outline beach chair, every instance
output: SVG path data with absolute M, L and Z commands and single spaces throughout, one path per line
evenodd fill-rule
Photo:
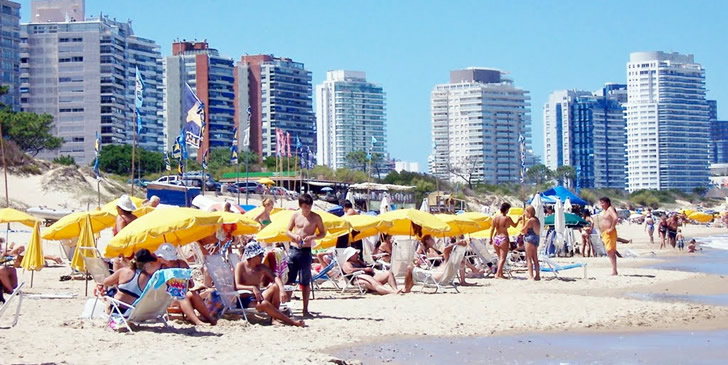
M 336 290 L 340 290 L 342 288 L 338 284 L 336 279 L 330 275 L 337 265 L 337 262 L 333 259 L 329 264 L 316 274 L 312 276 L 312 283 L 316 288 L 317 290 L 321 290 L 321 285 L 325 283 L 329 282 L 333 284 Z
M 13 321 L 10 327 L 14 327 L 17 324 L 22 303 L 24 295 L 22 289 L 24 285 L 24 282 L 20 282 L 14 290 L 9 296 L 4 298 L 4 302 L 0 308 L 0 317 L 1 319 L 5 311 L 9 309 L 14 298 L 16 297 L 18 298 Z
M 541 272 L 548 272 L 553 273 L 555 278 L 559 278 L 558 272 L 578 268 L 583 268 L 583 278 L 587 280 L 587 263 L 580 263 L 565 265 L 561 265 L 557 263 L 552 259 L 542 255 L 539 259 Z
M 469 243 L 470 247 L 483 268 L 487 269 L 488 271 L 485 277 L 486 278 L 495 273 L 495 269 L 497 268 L 498 261 L 497 257 L 496 257 L 491 254 L 483 240 L 479 239 L 471 239 Z M 504 271 L 509 277 L 513 277 L 510 268 L 510 266 L 507 261 L 504 267 Z
M 240 256 L 236 253 L 229 253 L 227 258 L 230 265 L 234 274 L 236 265 L 241 261 Z M 284 291 L 291 292 L 295 291 L 295 286 L 291 285 L 284 285 Z M 284 312 L 288 311 L 288 307 L 286 303 L 281 303 L 279 309 Z M 280 279 L 285 283 L 284 277 Z
M 345 248 L 335 248 L 335 261 L 341 277 L 344 283 L 341 293 L 343 294 L 347 289 L 357 287 L 359 294 L 364 294 L 366 291 L 361 285 L 357 279 L 357 277 L 365 273 L 362 271 L 357 271 L 351 274 L 346 274 L 343 270 L 341 265 L 345 260 L 344 254 Z
M 109 277 L 111 273 L 107 264 L 102 258 L 95 247 L 83 247 L 80 249 L 94 250 L 97 254 L 93 257 L 87 257 L 82 255 L 82 258 L 85 264 L 87 272 L 91 275 L 94 281 L 98 285 L 103 285 L 105 279 Z M 98 296 L 94 299 L 89 299 L 94 301 L 89 315 L 89 319 L 93 319 L 94 314 L 96 311 L 97 302 L 103 298 Z
M 415 238 L 404 236 L 395 236 L 392 249 L 391 266 L 391 270 L 394 276 L 398 278 L 402 278 L 406 275 L 408 267 L 412 264 L 416 250 L 415 249 Z
M 373 255 L 373 253 L 377 238 L 376 236 L 373 236 L 362 239 L 362 257 L 367 264 L 372 266 L 381 268 L 385 270 L 389 270 L 391 268 L 391 264 L 381 259 L 384 255 Z
M 182 300 L 186 296 L 188 281 L 190 280 L 192 271 L 188 269 L 165 269 L 157 271 L 153 274 L 139 298 L 131 305 L 110 297 L 105 298 L 111 305 L 111 314 L 108 321 L 110 327 L 116 329 L 125 328 L 132 332 L 131 324 L 138 325 L 149 323 L 162 323 L 166 328 L 167 324 L 166 316 L 167 310 L 174 300 Z
M 453 284 L 462 262 L 466 251 L 465 247 L 455 245 L 451 251 L 447 262 L 443 263 L 444 267 L 441 273 L 439 280 L 435 280 L 435 270 L 426 270 L 426 276 L 424 282 L 420 283 L 422 284 L 421 292 L 428 287 L 435 288 L 435 293 L 448 287 L 452 287 L 455 291 L 459 293 L 459 289 Z
M 226 262 L 222 256 L 218 254 L 205 256 L 205 266 L 214 284 L 217 294 L 220 298 L 223 305 L 222 316 L 226 313 L 238 314 L 243 315 L 244 319 L 248 321 L 248 314 L 261 315 L 255 308 L 244 308 L 240 296 L 242 294 L 252 295 L 253 293 L 247 290 L 235 290 L 235 285 L 234 272 L 230 265 Z

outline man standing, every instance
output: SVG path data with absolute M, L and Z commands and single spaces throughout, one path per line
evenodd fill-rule
M 602 217 L 600 220 L 601 237 L 612 266 L 612 276 L 618 275 L 617 270 L 617 252 L 616 248 L 617 240 L 617 236 L 616 225 L 618 220 L 618 216 L 615 208 L 611 204 L 611 200 L 607 197 L 600 198 L 600 203 L 603 210 Z
M 325 238 L 326 230 L 320 215 L 311 211 L 313 200 L 309 194 L 305 193 L 299 197 L 299 203 L 300 211 L 295 212 L 291 218 L 287 232 L 288 237 L 292 240 L 288 265 L 289 269 L 288 283 L 292 284 L 298 277 L 302 292 L 303 298 L 303 317 L 309 317 L 308 305 L 310 293 L 312 254 L 311 249 L 315 244 L 314 240 Z
M 353 215 L 358 215 L 359 213 L 354 209 L 352 204 L 349 200 L 345 200 L 343 205 L 344 207 L 344 214 L 348 216 Z

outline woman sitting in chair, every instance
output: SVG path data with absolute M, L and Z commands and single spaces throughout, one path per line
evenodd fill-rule
M 445 270 L 444 269 L 446 265 L 442 265 L 431 270 L 422 269 L 414 265 L 409 265 L 405 278 L 405 287 L 402 293 L 409 293 L 416 282 L 417 283 L 424 283 L 427 277 L 431 275 L 432 279 L 439 282 Z M 463 246 L 463 248 L 468 245 L 461 235 L 460 239 L 452 239 L 451 244 L 446 247 L 443 252 L 444 263 L 448 261 L 451 253 L 455 246 Z M 464 266 L 459 263 L 458 265 L 458 269 L 460 273 L 460 285 L 466 286 L 471 284 L 465 282 L 465 273 Z
M 443 253 L 435 248 L 435 240 L 429 235 L 424 235 L 421 240 L 421 244 L 417 248 L 417 255 L 421 260 L 420 264 L 422 264 L 427 268 L 440 266 L 443 262 Z
M 399 291 L 396 281 L 391 271 L 376 271 L 360 260 L 358 251 L 352 247 L 347 247 L 344 252 L 345 261 L 341 264 L 341 268 L 344 274 L 348 276 L 358 272 L 363 272 L 363 274 L 356 277 L 357 282 L 369 291 L 382 295 L 393 294 Z M 387 282 L 394 290 L 390 290 L 384 287 Z
M 385 262 L 389 263 L 391 262 L 392 248 L 392 236 L 387 234 L 383 234 L 380 241 L 376 244 L 372 254 L 373 258 L 379 259 Z
M 120 268 L 115 272 L 104 280 L 103 286 L 97 286 L 97 291 L 99 295 L 106 295 L 105 287 L 116 286 L 117 290 L 114 298 L 120 301 L 131 305 L 140 297 L 149 280 L 155 272 L 161 268 L 161 264 L 155 255 L 151 253 L 148 249 L 141 249 L 134 254 L 129 266 Z M 127 313 L 131 310 L 127 307 Z

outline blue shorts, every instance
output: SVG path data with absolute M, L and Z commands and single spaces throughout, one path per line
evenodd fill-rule
M 240 298 L 242 303 L 243 309 L 248 308 L 250 304 L 251 303 L 256 301 L 255 296 L 251 295 L 249 295 Z
M 312 252 L 311 248 L 299 248 L 291 245 L 288 266 L 289 271 L 287 284 L 293 284 L 297 282 L 302 286 L 310 286 L 312 275 L 311 276 Z

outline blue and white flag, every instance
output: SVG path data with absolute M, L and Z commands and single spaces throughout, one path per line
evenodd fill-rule
M 167 171 L 171 171 L 171 164 L 170 162 L 168 153 L 165 150 L 164 154 L 164 158 L 165 170 Z
M 206 124 L 204 104 L 202 102 L 197 96 L 189 85 L 190 84 L 185 83 L 186 86 L 184 94 L 183 102 L 185 114 L 185 125 L 184 129 L 185 133 L 185 142 L 189 145 L 198 148 L 200 148 L 202 140 L 204 136 Z
M 299 150 L 302 148 L 302 144 L 299 137 L 297 135 L 296 140 L 296 149 Z
M 97 131 L 96 134 L 96 138 L 94 148 L 95 154 L 95 158 L 94 167 L 93 167 L 96 178 L 98 179 L 100 178 L 99 165 L 99 155 L 101 142 L 99 133 Z
M 377 143 L 377 139 L 373 136 L 371 136 L 371 144 L 373 145 Z
M 137 66 L 135 70 L 135 96 L 136 126 L 136 130 L 138 135 L 142 132 L 142 128 L 141 109 L 143 105 L 144 93 L 145 85 L 142 77 Z
M 180 157 L 178 158 L 185 160 L 189 158 L 186 146 L 185 139 L 185 130 L 181 130 L 180 134 L 177 138 L 177 144 L 179 144 L 179 149 Z
M 201 164 L 203 170 L 207 169 L 208 167 L 208 161 L 207 163 L 209 149 L 208 147 L 203 154 Z
M 526 146 L 525 141 L 526 141 L 525 137 L 521 134 L 518 140 L 520 145 L 521 159 L 521 182 L 523 183 L 525 180 L 526 164 L 525 166 L 526 154 Z
M 238 164 L 238 128 L 234 128 L 233 133 L 233 138 L 232 143 L 230 148 L 231 152 L 230 162 L 233 166 L 234 165 Z
M 172 156 L 177 159 L 181 158 L 181 145 L 179 137 L 177 137 L 173 146 Z
M 314 155 L 311 150 L 310 147 L 310 146 L 307 147 L 308 161 L 308 169 L 313 169 L 313 168 L 315 165 Z

